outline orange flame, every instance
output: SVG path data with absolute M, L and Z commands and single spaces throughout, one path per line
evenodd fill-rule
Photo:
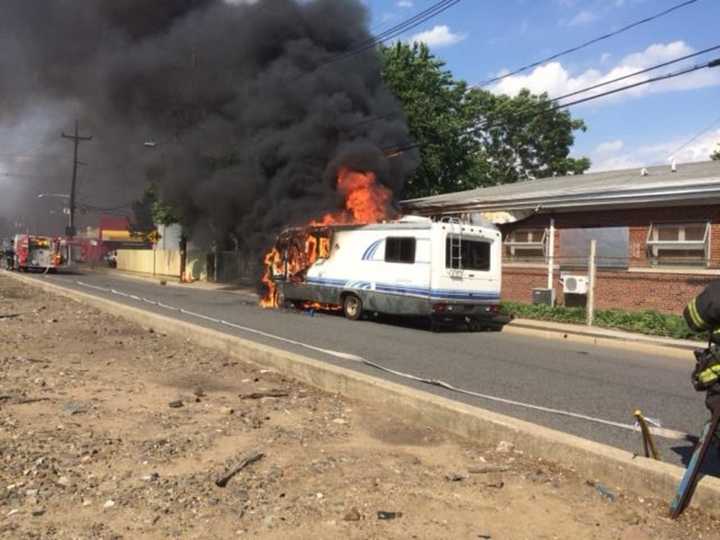
M 330 257 L 331 244 L 329 238 L 312 234 L 310 228 L 343 224 L 366 224 L 375 223 L 394 217 L 394 212 L 391 208 L 392 192 L 384 186 L 377 183 L 376 173 L 359 171 L 342 166 L 338 171 L 337 190 L 345 197 L 344 210 L 324 215 L 321 219 L 311 220 L 304 233 L 298 232 L 298 236 L 304 234 L 304 242 L 290 242 L 286 251 L 285 259 L 275 247 L 267 253 L 264 260 L 265 270 L 262 280 L 267 293 L 260 301 L 260 306 L 266 308 L 278 308 L 277 286 L 273 279 L 275 273 L 282 273 L 286 264 L 288 280 L 295 281 L 303 281 L 306 270 L 320 258 Z M 311 306 L 323 309 L 336 309 L 336 307 L 306 302 L 303 306 Z

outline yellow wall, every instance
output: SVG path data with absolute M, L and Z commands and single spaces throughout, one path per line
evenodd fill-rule
M 117 250 L 117 268 L 119 270 L 171 277 L 179 277 L 180 273 L 180 253 L 176 250 Z

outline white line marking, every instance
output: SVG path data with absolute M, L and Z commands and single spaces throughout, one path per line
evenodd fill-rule
M 77 280 L 78 285 L 155 305 L 167 309 L 180 312 L 186 315 L 226 326 L 242 331 L 304 348 L 349 361 L 357 362 L 393 375 L 425 384 L 441 387 L 454 392 L 486 400 L 562 416 L 568 417 L 632 431 L 640 431 L 638 424 L 628 424 L 604 419 L 564 410 L 541 406 L 467 390 L 454 386 L 442 380 L 422 378 L 415 375 L 391 369 L 354 354 L 326 349 L 252 328 L 240 325 L 158 302 L 119 291 L 87 284 Z M 688 434 L 675 430 L 653 426 L 649 426 L 650 431 L 657 436 L 669 439 L 682 440 L 688 440 Z

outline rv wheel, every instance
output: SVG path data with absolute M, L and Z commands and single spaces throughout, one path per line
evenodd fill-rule
M 358 297 L 352 294 L 348 294 L 344 299 L 343 303 L 343 307 L 344 315 L 349 319 L 354 321 L 360 319 L 363 309 L 362 300 Z
M 275 299 L 277 307 L 282 308 L 286 308 L 288 305 L 284 292 L 280 291 L 280 289 L 278 289 L 275 294 Z

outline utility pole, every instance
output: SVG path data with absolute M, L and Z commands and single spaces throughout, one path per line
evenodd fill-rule
M 71 238 L 75 236 L 76 232 L 75 225 L 76 195 L 77 173 L 77 168 L 79 163 L 78 158 L 78 149 L 80 142 L 88 141 L 92 140 L 92 136 L 87 136 L 83 137 L 79 135 L 79 122 L 76 119 L 74 135 L 68 135 L 63 132 L 61 136 L 74 142 L 74 148 L 73 171 L 70 194 L 69 205 L 69 223 L 66 229 L 66 236 Z
M 587 326 L 593 326 L 594 322 L 595 301 L 596 283 L 597 255 L 597 241 L 592 238 L 590 245 L 590 253 L 588 262 L 589 278 L 589 284 L 587 296 L 587 307 L 586 305 L 587 313 Z

